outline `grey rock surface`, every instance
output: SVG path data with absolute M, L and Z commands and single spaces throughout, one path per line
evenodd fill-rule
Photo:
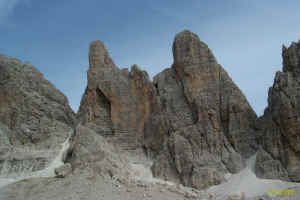
M 80 200 L 88 200 L 97 199 L 114 200 L 116 199 L 129 200 L 150 199 L 148 200 L 164 199 L 168 200 L 179 199 L 196 199 L 208 197 L 208 194 L 178 185 L 174 185 L 164 182 L 153 182 L 142 179 L 138 180 L 131 176 L 133 169 L 130 167 L 128 158 L 123 151 L 119 151 L 113 144 L 109 143 L 100 135 L 89 128 L 79 124 L 76 130 L 75 136 L 72 139 L 72 154 L 67 157 L 66 163 L 61 169 L 57 169 L 58 175 L 64 178 L 34 178 L 23 180 L 0 189 L 0 199 L 11 200 L 22 200 L 26 199 L 35 200 L 61 200 L 65 199 Z M 67 168 L 68 173 L 62 172 L 63 168 Z M 68 172 L 72 165 L 72 171 Z
M 0 119 L 1 123 L 7 126 L 11 132 L 10 139 L 11 144 L 15 145 L 32 145 L 49 148 L 61 143 L 67 138 L 70 127 L 73 126 L 75 115 L 68 104 L 67 98 L 48 81 L 43 76 L 37 69 L 27 62 L 23 63 L 19 60 L 2 55 L 0 55 Z
M 283 167 L 280 161 L 276 160 L 273 159 L 270 154 L 269 154 L 264 150 L 261 147 L 260 149 L 257 153 L 256 159 L 255 170 L 257 177 L 267 179 L 279 179 L 287 181 L 291 181 L 289 179 L 287 170 Z
M 3 170 L 3 166 L 4 162 L 9 155 L 9 153 L 11 150 L 13 146 L 11 145 L 10 138 L 12 134 L 8 127 L 4 125 L 0 122 L 0 175 Z
M 255 135 L 252 129 L 256 119 L 256 115 L 243 94 L 237 86 L 233 82 L 224 69 L 217 62 L 213 54 L 206 44 L 201 41 L 197 35 L 189 31 L 184 31 L 176 35 L 173 45 L 174 62 L 172 67 L 175 71 L 179 80 L 182 84 L 184 93 L 188 104 L 190 105 L 194 113 L 195 122 L 202 124 L 208 131 L 223 132 L 227 137 L 235 149 L 244 156 L 248 157 L 256 151 L 257 147 L 255 139 Z
M 75 114 L 69 106 L 67 98 L 48 81 L 44 77 L 34 66 L 27 62 L 23 63 L 19 60 L 14 58 L 10 58 L 4 55 L 0 55 L 0 177 L 12 177 L 17 178 L 26 174 L 38 171 L 45 169 L 54 158 L 58 155 L 61 145 L 67 138 L 69 130 L 72 128 L 75 121 Z
M 290 180 L 300 182 L 300 139 L 299 135 L 300 131 L 300 95 L 299 91 L 300 85 L 300 73 L 299 69 L 300 47 L 300 43 L 292 43 L 289 48 L 283 47 L 282 53 L 283 61 L 283 72 L 278 71 L 276 74 L 273 86 L 269 88 L 268 99 L 268 106 L 265 110 L 263 117 L 258 122 L 259 126 L 261 144 L 266 152 L 268 152 L 275 161 L 280 163 L 287 171 Z M 278 178 L 282 178 L 280 175 Z
M 125 177 L 129 173 L 128 162 L 125 157 L 122 157 L 118 149 L 113 145 L 109 143 L 100 135 L 91 129 L 80 124 L 76 129 L 75 137 L 73 138 L 72 145 L 72 154 L 67 158 L 67 162 L 71 164 L 73 169 L 76 169 L 77 171 L 84 170 L 87 168 L 90 169 L 99 175 L 108 176 L 112 177 L 115 176 Z
M 11 139 L 12 134 L 8 127 L 0 122 L 0 148 L 3 149 L 11 146 L 11 142 L 10 137 Z
M 300 43 L 293 43 L 288 49 L 283 47 L 283 72 L 277 72 L 273 86 L 269 89 L 268 106 L 263 116 L 258 119 L 245 97 L 216 59 L 206 44 L 201 41 L 197 35 L 189 31 L 184 31 L 176 35 L 173 45 L 174 62 L 172 66 L 155 76 L 152 83 L 147 73 L 135 65 L 128 69 L 119 69 L 114 63 L 102 42 L 96 40 L 90 44 L 89 59 L 88 84 L 84 93 L 76 119 L 65 96 L 46 80 L 38 70 L 28 63 L 23 63 L 19 60 L 0 55 L 0 174 L 12 174 L 23 170 L 37 171 L 45 168 L 58 153 L 61 143 L 66 140 L 70 129 L 76 127 L 70 139 L 71 146 L 64 156 L 65 164 L 55 170 L 56 178 L 31 178 L 12 184 L 0 189 L 0 199 L 12 200 L 25 199 L 37 200 L 50 199 L 147 199 L 205 199 L 214 198 L 198 190 L 222 183 L 226 180 L 225 174 L 238 172 L 245 167 L 244 160 L 258 151 L 255 166 L 256 175 L 261 178 L 300 181 L 299 102 L 299 71 Z M 138 181 L 132 174 L 143 174 L 145 169 L 140 167 L 147 162 L 153 164 L 151 168 L 154 176 L 173 183 L 155 179 L 148 173 Z M 186 189 L 181 184 L 195 189 Z M 268 199 L 268 196 L 256 197 Z M 245 199 L 240 195 L 237 199 Z
M 88 85 L 82 99 L 77 119 L 85 126 L 93 130 L 124 150 L 135 150 L 142 147 L 148 155 L 157 158 L 152 168 L 155 175 L 159 177 L 199 188 L 204 188 L 224 181 L 224 174 L 228 172 L 237 172 L 244 167 L 242 156 L 247 157 L 254 153 L 257 148 L 256 138 L 252 127 L 256 119 L 256 115 L 242 93 L 229 77 L 223 68 L 219 65 L 207 46 L 194 34 L 188 31 L 184 31 L 176 36 L 173 46 L 174 62 L 172 68 L 165 70 L 154 78 L 153 84 L 145 71 L 140 70 L 138 66 L 133 65 L 130 71 L 126 69 L 120 70 L 111 59 L 103 43 L 97 40 L 91 43 L 89 53 L 90 68 L 88 72 Z
M 218 184 L 224 181 L 224 174 L 229 172 L 235 173 L 242 169 L 244 165 L 242 155 L 247 158 L 257 150 L 256 136 L 253 129 L 256 118 L 256 115 L 250 106 L 242 93 L 232 81 L 226 72 L 217 62 L 214 56 L 205 43 L 201 42 L 197 35 L 189 31 L 185 31 L 176 35 L 173 46 L 174 63 L 170 69 L 166 69 L 154 78 L 154 84 L 157 88 L 168 130 L 169 137 L 163 150 L 156 160 L 153 167 L 153 171 L 156 176 L 169 179 L 179 179 L 183 184 L 197 188 L 205 188 L 209 186 Z

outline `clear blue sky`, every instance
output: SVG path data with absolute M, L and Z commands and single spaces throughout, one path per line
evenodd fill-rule
M 300 0 L 287 1 L 269 0 L 126 0 L 117 0 L 104 1 L 96 0 L 0 0 L 0 53 L 19 58 L 23 61 L 29 61 L 41 71 L 45 76 L 50 81 L 67 96 L 73 109 L 77 110 L 82 95 L 86 86 L 86 72 L 88 68 L 88 51 L 89 43 L 94 40 L 103 40 L 116 64 L 121 68 L 137 64 L 143 69 L 147 70 L 151 77 L 173 64 L 172 58 L 171 47 L 175 34 L 185 29 L 195 32 L 211 48 L 219 62 L 228 72 L 243 92 L 256 112 L 261 115 L 267 104 L 267 90 L 273 83 L 274 73 L 282 68 L 281 49 L 282 44 L 288 45 L 293 41 L 297 41 L 300 37 Z

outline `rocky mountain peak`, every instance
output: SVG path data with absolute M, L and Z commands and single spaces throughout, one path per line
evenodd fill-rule
M 299 80 L 300 67 L 299 63 L 300 59 L 300 42 L 297 43 L 293 42 L 287 49 L 284 45 L 282 49 L 283 66 L 283 70 L 276 73 L 273 85 L 269 90 L 268 97 L 268 106 L 263 116 L 259 122 L 261 129 L 261 136 L 260 140 L 263 148 L 267 153 L 261 151 L 258 153 L 258 157 L 266 158 L 257 164 L 265 167 L 256 166 L 259 170 L 258 173 L 264 178 L 274 178 L 289 179 L 295 181 L 300 181 L 300 158 L 299 154 L 300 150 L 300 140 L 299 136 L 300 124 L 300 106 L 299 89 L 300 85 Z M 270 154 L 269 159 L 264 155 Z M 275 168 L 274 166 L 281 166 Z
M 287 48 L 283 45 L 282 49 L 283 67 L 283 72 L 290 72 L 299 73 L 300 71 L 300 65 L 299 61 L 300 55 L 300 41 L 298 42 L 292 42 L 292 44 Z
M 221 183 L 224 179 L 224 174 L 228 172 L 234 173 L 243 168 L 243 161 L 240 154 L 244 156 L 249 156 L 255 152 L 256 148 L 255 136 L 251 127 L 257 117 L 248 103 L 245 97 L 239 89 L 233 82 L 227 73 L 217 62 L 207 45 L 199 39 L 198 35 L 186 30 L 175 36 L 173 45 L 174 63 L 171 68 L 163 71 L 154 78 L 154 83 L 158 89 L 160 102 L 162 102 L 162 112 L 167 123 L 167 129 L 170 135 L 167 141 L 166 150 L 158 158 L 155 162 L 153 169 L 156 176 L 180 180 L 183 184 L 197 188 L 205 188 L 211 185 Z
M 162 121 L 155 111 L 160 110 L 158 100 L 156 96 L 156 91 L 149 78 L 148 74 L 140 69 L 137 65 L 133 65 L 129 73 L 127 68 L 120 70 L 111 59 L 103 43 L 99 41 L 91 42 L 89 54 L 90 67 L 88 71 L 88 83 L 87 88 L 81 102 L 78 114 L 79 121 L 84 125 L 88 126 L 98 133 L 119 146 L 124 150 L 134 150 L 143 146 L 150 146 L 145 143 L 152 143 L 152 137 L 163 134 L 163 129 L 160 125 Z M 155 144 L 148 148 L 154 149 Z M 147 142 L 143 143 L 145 137 Z M 152 130 L 157 130 L 154 134 Z M 162 139 L 159 143 L 163 141 Z
M 185 30 L 175 36 L 173 47 L 174 64 L 155 76 L 152 83 L 147 73 L 137 65 L 133 65 L 130 70 L 118 68 L 111 59 L 103 42 L 97 40 L 90 43 L 89 56 L 88 84 L 82 98 L 79 110 L 75 117 L 69 105 L 66 97 L 44 78 L 40 72 L 28 63 L 24 64 L 17 59 L 12 59 L 0 54 L 0 168 L 7 174 L 6 168 L 13 169 L 15 165 L 28 166 L 34 161 L 36 170 L 46 167 L 54 154 L 40 158 L 40 154 L 33 151 L 22 156 L 6 152 L 8 148 L 27 147 L 34 150 L 43 149 L 46 153 L 62 144 L 67 144 L 67 151 L 60 151 L 68 164 L 58 169 L 61 179 L 39 179 L 25 181 L 18 185 L 6 186 L 8 196 L 17 192 L 22 198 L 26 191 L 32 195 L 41 194 L 31 190 L 59 191 L 68 198 L 76 188 L 82 190 L 75 199 L 92 199 L 99 198 L 98 192 L 101 185 L 108 186 L 113 180 L 125 185 L 131 181 L 147 168 L 147 177 L 140 180 L 154 181 L 170 181 L 177 184 L 176 189 L 181 188 L 180 184 L 198 189 L 205 189 L 223 183 L 232 179 L 237 185 L 249 181 L 249 173 L 254 178 L 253 169 L 260 178 L 300 181 L 300 97 L 299 90 L 300 86 L 299 75 L 300 43 L 294 43 L 287 49 L 284 45 L 282 50 L 283 62 L 283 72 L 277 72 L 273 86 L 269 89 L 268 100 L 268 108 L 259 120 L 242 92 L 230 77 L 224 68 L 220 65 L 207 45 L 193 32 Z M 233 186 L 228 189 L 225 183 L 226 190 L 222 189 L 219 193 L 231 193 Z M 164 180 L 153 179 L 152 175 L 156 177 Z M 247 192 L 252 192 L 250 187 Z
M 95 68 L 106 67 L 112 65 L 113 63 L 105 46 L 104 43 L 98 40 L 97 40 L 90 43 L 89 54 L 89 60 L 90 66 L 91 68 Z
M 215 62 L 216 61 L 213 55 L 208 47 L 205 43 L 200 41 L 199 37 L 194 33 L 188 30 L 184 30 L 183 32 L 178 33 L 175 37 L 173 44 L 173 50 L 174 64 L 177 65 L 193 65 L 209 61 L 211 62 Z

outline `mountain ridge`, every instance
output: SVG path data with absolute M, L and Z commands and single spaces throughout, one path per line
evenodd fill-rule
M 300 166 L 298 131 L 300 127 L 298 105 L 300 98 L 298 94 L 300 60 L 300 48 L 298 43 L 293 43 L 289 48 L 283 47 L 283 71 L 276 74 L 273 86 L 269 88 L 268 105 L 263 116 L 258 117 L 242 92 L 219 63 L 207 45 L 195 34 L 185 29 L 175 36 L 172 49 L 174 62 L 170 67 L 157 74 L 151 81 L 146 71 L 141 70 L 137 65 L 133 65 L 130 70 L 118 68 L 110 57 L 104 43 L 100 41 L 91 42 L 89 52 L 89 69 L 87 73 L 87 87 L 82 97 L 79 109 L 76 115 L 69 105 L 67 98 L 48 81 L 46 81 L 40 72 L 28 63 L 24 63 L 5 56 L 0 56 L 0 90 L 4 91 L 0 103 L 0 119 L 4 125 L 0 126 L 1 136 L 7 143 L 0 144 L 3 149 L 0 153 L 7 156 L 0 157 L 0 167 L 4 169 L 4 163 L 10 162 L 21 168 L 29 164 L 22 157 L 16 164 L 4 150 L 8 148 L 23 147 L 51 149 L 66 138 L 67 129 L 73 128 L 75 133 L 70 140 L 70 148 L 64 160 L 67 166 L 63 167 L 64 181 L 79 176 L 74 182 L 79 183 L 81 178 L 89 180 L 94 174 L 98 184 L 102 177 L 111 178 L 115 177 L 125 184 L 131 176 L 132 166 L 151 162 L 152 173 L 157 178 L 201 190 L 226 182 L 227 174 L 239 173 L 245 166 L 245 161 L 257 151 L 257 161 L 255 165 L 255 174 L 260 178 L 279 179 L 299 182 Z M 37 158 L 36 162 L 39 168 L 45 167 Z M 27 102 L 25 107 L 18 108 L 23 102 Z M 45 157 L 43 162 L 47 162 L 51 158 Z M 7 121 L 7 115 L 14 117 Z M 64 138 L 56 132 L 63 132 Z M 19 93 L 24 93 L 24 97 L 19 97 Z M 134 159 L 134 165 L 129 165 Z

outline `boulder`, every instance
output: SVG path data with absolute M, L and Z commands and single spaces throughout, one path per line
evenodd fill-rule
M 55 174 L 57 178 L 63 178 L 67 176 L 67 175 L 71 173 L 72 169 L 72 167 L 70 163 L 67 163 L 65 164 L 60 167 L 55 169 Z
M 108 143 L 103 137 L 91 129 L 83 125 L 79 124 L 75 130 L 75 136 L 72 142 L 72 151 L 71 155 L 67 158 L 66 162 L 70 162 L 76 174 L 81 173 L 81 171 L 85 171 L 90 170 L 94 174 L 105 176 L 111 178 L 115 176 L 123 179 L 128 176 L 129 172 L 128 161 L 113 144 Z

